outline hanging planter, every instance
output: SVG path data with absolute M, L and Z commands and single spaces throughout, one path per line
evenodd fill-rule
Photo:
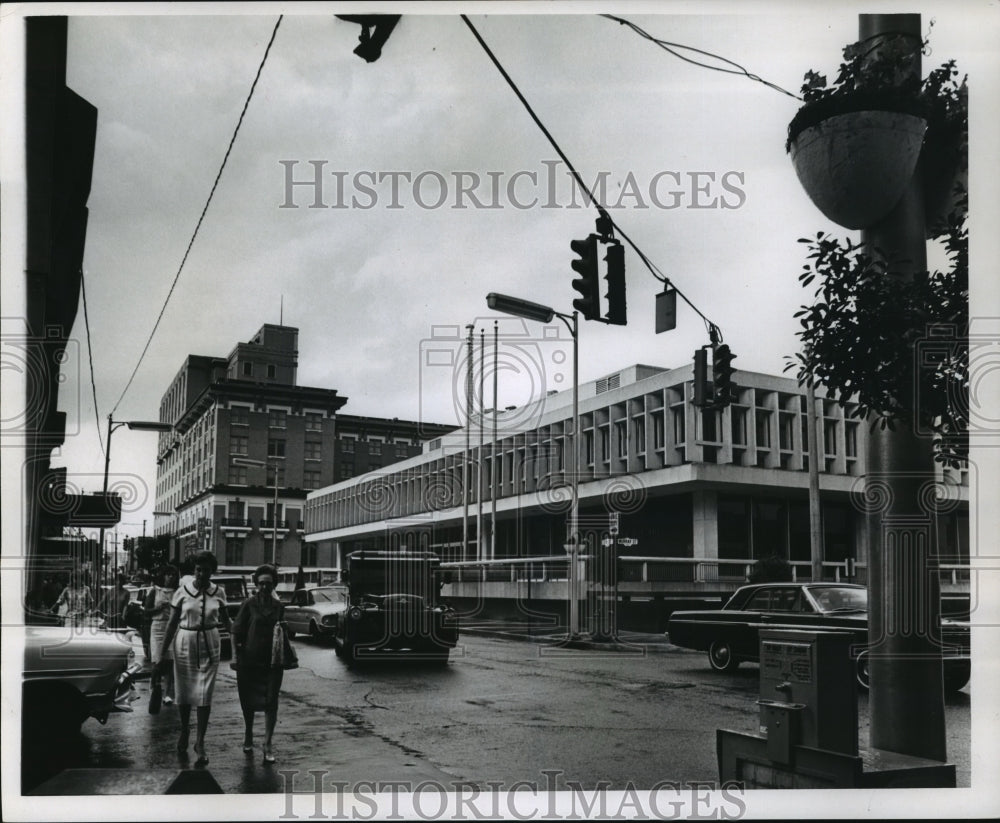
M 880 221 L 895 207 L 910 181 L 917 166 L 927 126 L 926 120 L 915 115 L 889 111 L 863 110 L 834 115 L 801 131 L 790 143 L 790 153 L 798 179 L 811 200 L 828 219 L 848 229 L 864 229 Z
M 805 104 L 789 124 L 787 146 L 797 175 L 808 196 L 828 219 L 847 229 L 867 229 L 886 217 L 897 204 L 916 173 L 924 184 L 928 237 L 939 233 L 942 219 L 951 211 L 953 193 L 962 194 L 961 177 L 966 170 L 967 100 L 965 81 L 958 85 L 953 60 L 932 72 L 923 83 L 914 75 L 917 53 L 908 41 L 902 40 L 881 43 L 877 53 L 870 42 L 847 45 L 837 81 L 829 87 L 824 76 L 809 71 L 802 88 Z

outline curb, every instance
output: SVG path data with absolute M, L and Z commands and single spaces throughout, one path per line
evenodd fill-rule
M 661 641 L 654 643 L 642 641 L 631 643 L 621 637 L 616 641 L 601 641 L 588 638 L 567 639 L 565 635 L 558 634 L 532 635 L 521 632 L 479 627 L 460 627 L 460 634 L 507 640 L 540 644 L 582 650 L 594 650 L 633 653 L 641 651 L 663 654 L 673 653 L 681 650 L 670 645 L 665 636 Z

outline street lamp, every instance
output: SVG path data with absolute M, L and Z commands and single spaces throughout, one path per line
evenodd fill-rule
M 578 368 L 578 312 L 574 311 L 570 314 L 561 313 L 550 307 L 522 299 L 493 292 L 487 295 L 488 308 L 507 314 L 548 324 L 555 317 L 559 317 L 570 331 L 573 341 L 573 352 L 572 447 L 573 463 L 571 477 L 571 506 L 568 550 L 569 558 L 568 587 L 568 632 L 571 638 L 579 635 L 578 582 L 577 553 L 579 549 L 578 521 L 579 501 L 578 491 L 580 458 Z
M 168 423 L 153 421 L 114 421 L 109 413 L 105 455 L 102 494 L 106 502 L 108 487 L 112 436 L 115 431 L 123 426 L 127 426 L 130 430 L 149 431 L 168 433 L 173 431 L 173 425 Z M 100 560 L 99 568 L 103 573 L 104 561 L 104 549 L 105 527 L 101 526 L 100 530 L 99 543 Z M 99 573 L 99 586 L 100 578 L 104 576 Z
M 272 516 L 272 565 L 277 566 L 276 556 L 277 536 L 278 504 L 278 477 L 279 465 L 275 461 L 274 466 L 274 500 Z M 232 458 L 232 464 L 267 468 L 271 464 L 267 461 L 248 458 Z

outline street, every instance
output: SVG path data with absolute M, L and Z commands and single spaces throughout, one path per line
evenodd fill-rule
M 661 781 L 718 782 L 715 743 L 716 728 L 757 733 L 758 666 L 745 664 L 731 676 L 711 672 L 705 654 L 678 649 L 649 634 L 635 637 L 657 642 L 630 652 L 565 648 L 468 634 L 463 636 L 447 667 L 403 659 L 348 669 L 328 646 L 305 639 L 295 640 L 301 667 L 285 673 L 274 748 L 279 763 L 265 767 L 261 754 L 262 716 L 257 716 L 257 745 L 252 757 L 241 752 L 243 726 L 236 692 L 235 673 L 224 663 L 220 668 L 207 740 L 208 770 L 225 793 L 281 793 L 292 774 L 298 791 L 313 792 L 313 772 L 319 771 L 327 792 L 339 784 L 404 781 L 411 787 L 424 781 L 453 790 L 456 782 L 502 791 L 523 780 L 542 788 L 569 786 L 648 789 Z M 165 706 L 157 717 L 146 712 L 150 682 L 143 680 L 134 713 L 113 715 L 104 727 L 89 719 L 71 747 L 24 752 L 23 791 L 28 793 L 46 779 L 66 768 L 163 769 L 192 768 L 194 756 L 179 757 L 175 750 L 179 724 L 176 706 Z M 946 699 L 949 760 L 956 765 L 958 786 L 970 786 L 970 687 Z M 868 739 L 868 697 L 859 693 L 859 741 Z

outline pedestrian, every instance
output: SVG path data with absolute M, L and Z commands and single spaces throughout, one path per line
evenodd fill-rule
M 77 573 L 73 573 L 66 586 L 59 595 L 52 608 L 53 613 L 58 614 L 60 606 L 65 605 L 66 609 L 64 616 L 64 625 L 81 627 L 93 609 L 93 599 L 89 587 L 83 582 L 82 577 Z
M 230 629 L 230 622 L 224 589 L 210 580 L 218 565 L 217 559 L 210 551 L 200 551 L 194 557 L 194 581 L 178 587 L 171 601 L 172 611 L 163 642 L 166 647 L 172 647 L 175 682 L 175 697 L 182 725 L 176 750 L 182 755 L 186 755 L 189 739 L 191 706 L 197 709 L 196 741 L 193 749 L 197 756 L 195 765 L 206 765 L 209 761 L 204 747 L 221 648 L 219 627 Z M 154 673 L 161 675 L 168 664 L 162 660 L 154 667 Z
M 162 703 L 168 705 L 173 704 L 175 692 L 172 648 L 164 643 L 167 628 L 172 615 L 171 603 L 178 586 L 178 569 L 170 564 L 164 564 L 157 569 L 154 578 L 154 586 L 147 595 L 143 607 L 144 621 L 149 627 L 149 654 L 154 666 L 163 661 L 170 661 L 164 668 L 162 678 L 153 674 L 152 688 L 162 688 Z
M 233 624 L 233 639 L 236 662 L 238 692 L 245 725 L 243 752 L 249 754 L 253 752 L 253 728 L 255 713 L 263 711 L 265 715 L 263 758 L 265 764 L 276 763 L 272 748 L 272 740 L 277 717 L 278 697 L 283 677 L 282 664 L 273 662 L 273 642 L 276 626 L 283 621 L 284 606 L 274 593 L 278 570 L 273 565 L 263 564 L 256 569 L 252 577 L 256 590 L 254 595 L 243 602 Z
M 114 587 L 104 595 L 100 610 L 104 614 L 106 628 L 113 630 L 121 628 L 125 626 L 126 611 L 131 597 L 129 592 L 125 587 L 126 577 L 122 574 L 116 574 Z

